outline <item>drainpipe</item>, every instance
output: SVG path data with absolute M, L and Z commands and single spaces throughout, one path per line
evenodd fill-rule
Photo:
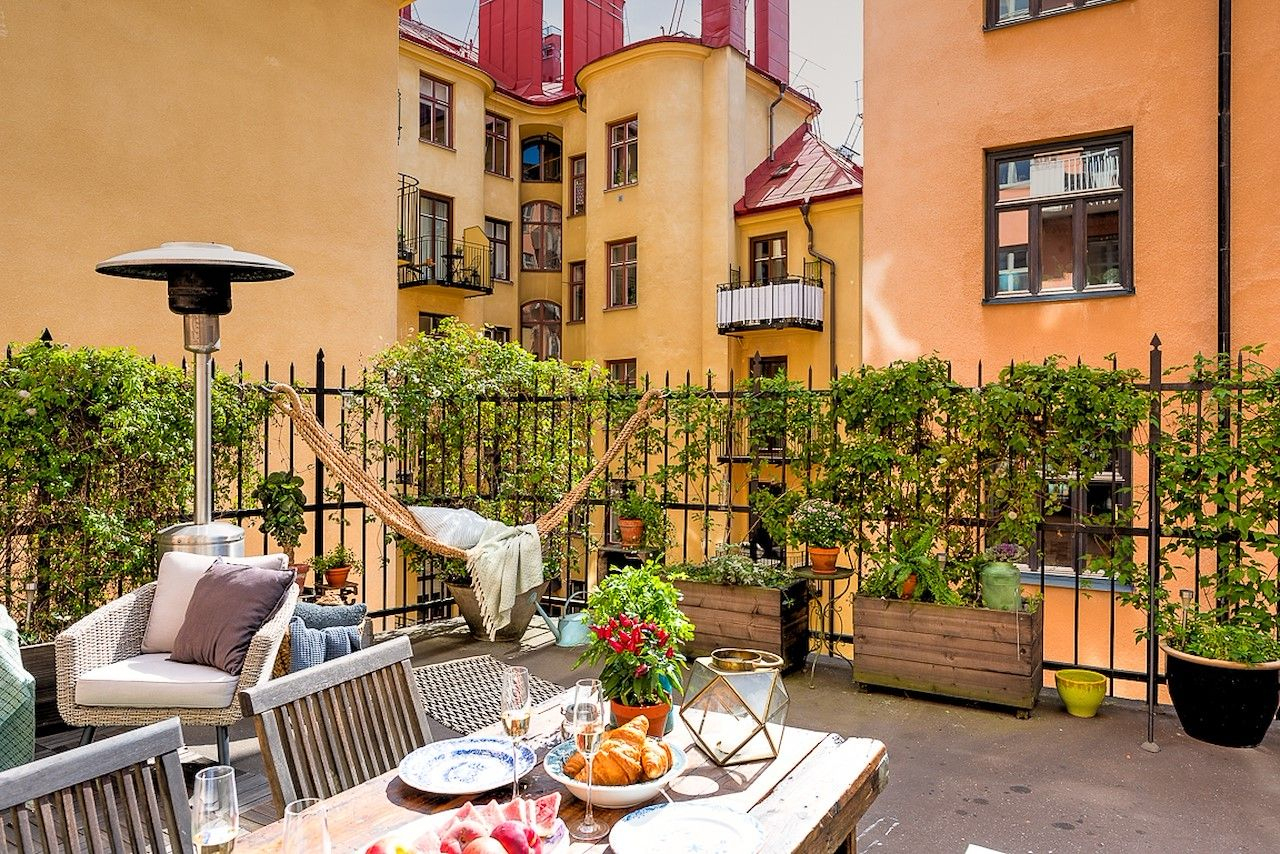
M 836 312 L 836 264 L 834 259 L 817 251 L 815 247 L 814 229 L 809 216 L 811 205 L 811 199 L 807 198 L 799 207 L 808 235 L 808 253 L 822 263 L 829 265 L 831 269 L 830 304 L 830 309 L 828 321 L 829 327 L 829 345 L 830 376 L 833 381 L 837 375 L 837 356 L 836 333 L 837 329 Z
M 775 127 L 774 112 L 777 105 L 779 105 L 784 98 L 786 90 L 786 84 L 779 82 L 779 93 L 776 99 L 769 105 L 768 112 L 768 160 L 771 162 L 775 160 Z
M 1217 289 L 1217 352 L 1228 368 L 1231 356 L 1231 221 L 1231 63 L 1232 0 L 1219 0 L 1218 111 L 1218 266 Z

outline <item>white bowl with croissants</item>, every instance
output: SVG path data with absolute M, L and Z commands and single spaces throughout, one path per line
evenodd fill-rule
M 624 726 L 608 730 L 592 762 L 592 804 L 602 808 L 623 808 L 637 806 L 655 798 L 664 787 L 683 772 L 688 762 L 685 754 L 660 739 L 647 736 L 647 720 L 641 716 Z M 544 759 L 543 765 L 549 776 L 563 785 L 579 799 L 585 800 L 587 792 L 587 775 L 585 759 L 578 751 L 573 741 L 567 741 L 550 750 Z

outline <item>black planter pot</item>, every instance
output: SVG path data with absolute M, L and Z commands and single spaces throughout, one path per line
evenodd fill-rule
M 1225 747 L 1255 747 L 1263 740 L 1280 706 L 1280 661 L 1259 665 L 1246 665 L 1203 658 L 1174 650 L 1162 644 L 1167 656 L 1168 687 L 1175 711 L 1185 732 L 1193 738 Z

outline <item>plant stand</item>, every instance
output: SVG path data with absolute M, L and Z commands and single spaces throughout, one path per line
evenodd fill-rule
M 849 595 L 855 570 L 851 568 L 837 568 L 834 572 L 816 571 L 810 566 L 801 566 L 792 571 L 809 583 L 807 589 L 812 617 L 810 624 L 819 627 L 819 633 L 809 632 L 809 651 L 813 656 L 809 677 L 809 687 L 813 689 L 818 656 L 825 651 L 828 656 L 842 659 L 849 665 L 852 677 L 854 670 L 854 661 L 836 649 L 836 634 L 843 632 L 843 621 L 839 613 L 839 601 Z M 822 587 L 825 582 L 827 589 L 827 597 L 824 603 L 822 596 Z M 837 594 L 837 582 L 844 582 Z
M 1021 718 L 1029 717 L 1043 684 L 1043 608 L 1033 613 L 950 606 L 859 596 L 855 598 L 855 635 L 854 680 L 859 683 L 1013 707 Z

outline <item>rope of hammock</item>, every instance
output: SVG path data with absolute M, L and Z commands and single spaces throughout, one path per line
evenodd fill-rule
M 465 559 L 465 551 L 441 543 L 428 535 L 405 504 L 387 490 L 320 424 L 313 411 L 303 403 L 297 391 L 289 385 L 277 384 L 270 389 L 274 405 L 290 418 L 298 435 L 314 452 L 334 477 L 366 505 L 367 509 L 395 532 L 416 545 L 440 556 Z M 636 409 L 617 434 L 610 446 L 587 474 L 551 508 L 537 519 L 535 525 L 540 535 L 545 535 L 556 528 L 587 493 L 594 481 L 604 473 L 634 435 L 662 406 L 662 390 L 652 389 L 642 395 Z

